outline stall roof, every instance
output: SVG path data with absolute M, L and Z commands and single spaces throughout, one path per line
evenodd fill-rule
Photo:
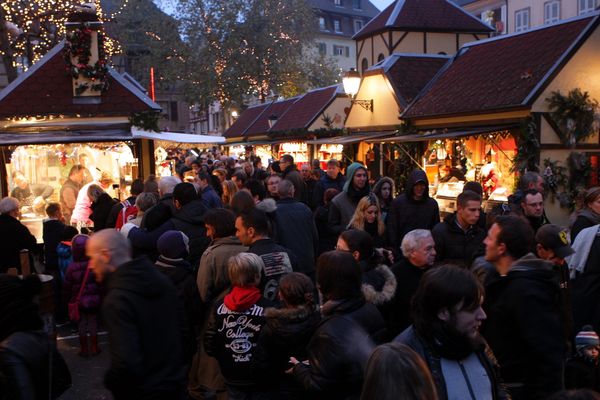
M 347 144 L 359 142 L 364 141 L 370 141 L 367 139 L 372 139 L 384 137 L 388 136 L 396 131 L 389 131 L 385 132 L 365 133 L 356 134 L 345 136 L 339 136 L 306 141 L 307 144 Z
M 209 144 L 222 144 L 227 140 L 221 136 L 201 135 L 170 132 L 152 132 L 136 129 L 138 128 L 132 128 L 131 133 L 133 138 L 142 138 L 180 143 Z
M 450 1 L 446 0 L 396 0 L 368 23 L 352 39 L 359 40 L 389 30 L 447 32 L 492 33 L 494 29 L 477 18 L 471 15 Z
M 65 62 L 63 57 L 64 41 L 56 46 L 24 73 L 0 92 L 0 118 L 8 118 L 34 116 L 57 115 L 88 117 L 128 115 L 139 112 L 148 111 L 160 111 L 160 106 L 154 102 L 136 86 L 113 69 L 109 69 L 108 83 L 110 88 L 100 96 L 100 102 L 87 102 L 83 104 L 75 104 L 73 94 L 72 79 L 65 71 Z
M 123 129 L 81 130 L 71 131 L 51 131 L 28 133 L 2 133 L 0 136 L 0 143 L 4 145 L 43 144 L 68 143 L 99 142 L 108 141 L 106 142 L 132 140 L 133 138 L 127 127 Z
M 269 116 L 276 116 L 279 120 L 288 111 L 299 98 L 299 96 L 284 100 L 271 102 L 265 110 L 247 129 L 244 133 L 244 137 L 250 137 L 264 135 L 270 131 L 269 122 Z
M 506 35 L 470 43 L 464 46 L 455 57 L 437 76 L 410 106 L 402 114 L 403 118 L 425 117 L 488 112 L 526 107 L 530 106 L 540 93 L 596 27 L 599 20 L 598 11 L 590 15 L 579 17 L 555 24 L 533 29 L 522 33 Z
M 224 138 L 233 138 L 242 137 L 250 126 L 253 124 L 268 107 L 270 103 L 266 103 L 251 107 L 250 107 L 243 111 L 233 124 L 224 132 Z
M 511 125 L 496 126 L 484 127 L 475 127 L 467 130 L 449 131 L 436 131 L 427 133 L 387 136 L 389 137 L 371 138 L 365 141 L 368 143 L 393 143 L 397 142 L 401 143 L 448 139 L 455 139 L 465 137 L 481 135 L 502 131 L 509 131 L 519 126 L 518 125 Z

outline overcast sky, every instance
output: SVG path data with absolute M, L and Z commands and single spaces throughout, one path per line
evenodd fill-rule
M 373 4 L 381 10 L 383 9 L 394 1 L 395 0 L 370 0 Z

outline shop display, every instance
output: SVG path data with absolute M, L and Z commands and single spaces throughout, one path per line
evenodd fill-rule
M 111 196 L 121 200 L 127 197 L 131 183 L 138 175 L 138 160 L 134 158 L 132 150 L 125 142 L 110 143 L 65 144 L 33 145 L 24 145 L 16 147 L 12 153 L 10 162 L 6 164 L 9 191 L 10 195 L 18 198 L 21 204 L 22 221 L 40 242 L 42 241 L 42 220 L 46 218 L 45 209 L 47 204 L 51 202 L 61 203 L 61 189 L 67 180 L 72 167 L 79 165 L 84 167 L 81 185 L 99 179 L 102 173 L 107 174 L 113 178 L 114 183 L 107 191 Z

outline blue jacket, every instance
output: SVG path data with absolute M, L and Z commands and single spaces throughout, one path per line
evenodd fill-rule
M 208 185 L 208 186 L 204 188 L 201 192 L 201 199 L 204 204 L 208 209 L 217 208 L 222 208 L 223 206 L 221 199 L 217 193 L 212 186 Z

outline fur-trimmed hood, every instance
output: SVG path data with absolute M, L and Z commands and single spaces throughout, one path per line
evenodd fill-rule
M 300 332 L 313 331 L 320 321 L 320 314 L 316 307 L 310 307 L 303 305 L 289 308 L 267 308 L 265 311 L 265 316 L 267 320 L 267 324 L 273 332 L 283 337 L 287 337 L 296 335 Z
M 397 283 L 395 276 L 387 265 L 380 264 L 375 268 L 363 274 L 362 292 L 367 302 L 371 303 L 378 306 L 390 301 L 394 296 L 396 291 Z
M 266 213 L 271 213 L 276 211 L 277 207 L 276 202 L 274 199 L 270 198 L 266 198 L 256 205 L 256 208 Z

